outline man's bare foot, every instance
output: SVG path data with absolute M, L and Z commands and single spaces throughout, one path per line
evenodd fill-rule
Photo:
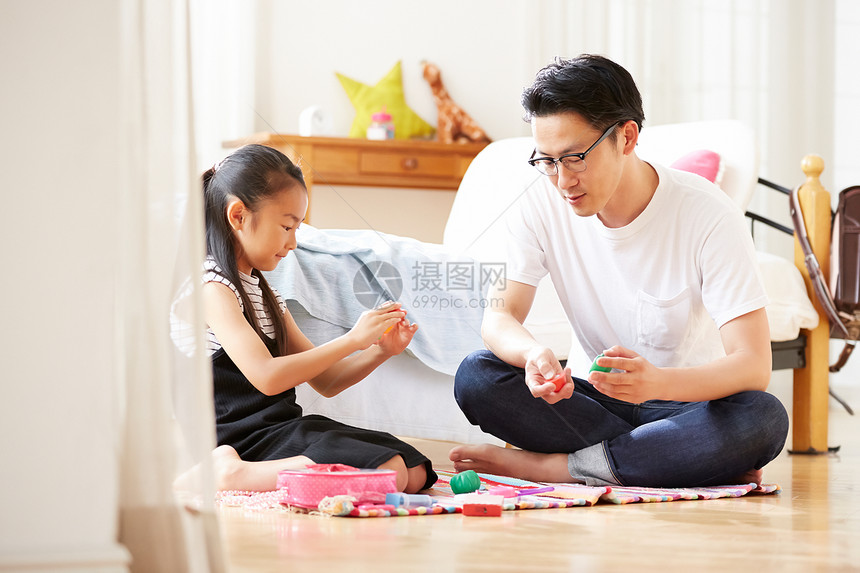
M 574 482 L 567 469 L 567 454 L 545 454 L 487 444 L 465 445 L 454 447 L 449 453 L 449 458 L 454 464 L 454 468 L 457 472 L 471 470 L 478 472 L 514 477 L 532 481 L 562 483 L 570 483 Z
M 731 481 L 735 484 L 744 484 L 755 483 L 757 487 L 760 487 L 762 481 L 763 473 L 763 469 L 754 469 L 748 471 Z

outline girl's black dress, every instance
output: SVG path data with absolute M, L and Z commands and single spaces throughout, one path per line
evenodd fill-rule
M 437 478 L 429 459 L 412 446 L 385 432 L 364 429 L 344 424 L 320 415 L 303 415 L 301 406 L 297 404 L 294 387 L 274 396 L 264 395 L 243 375 L 223 348 L 218 348 L 212 355 L 216 424 L 218 445 L 231 445 L 244 461 L 259 461 L 279 459 L 302 455 L 320 464 L 339 463 L 361 468 L 376 468 L 395 456 L 401 455 L 408 469 L 424 463 L 427 473 L 425 488 L 432 487 Z M 257 302 L 251 291 L 258 289 L 256 278 L 242 275 L 243 284 L 256 308 Z M 266 337 L 265 343 L 271 353 L 275 356 L 276 344 L 274 339 Z M 230 286 L 222 274 L 216 280 Z

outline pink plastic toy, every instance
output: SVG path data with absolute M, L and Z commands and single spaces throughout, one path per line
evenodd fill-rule
M 554 487 L 550 486 L 542 487 L 538 488 L 524 489 L 517 490 L 516 488 L 508 486 L 496 486 L 488 489 L 488 495 L 498 495 L 504 498 L 513 498 L 526 495 L 534 495 L 544 493 L 548 493 L 554 491 Z
M 505 498 L 513 498 L 518 497 L 519 494 L 515 488 L 508 486 L 496 486 L 488 489 L 488 495 L 499 495 Z
M 284 489 L 281 503 L 310 509 L 317 508 L 321 500 L 326 497 L 345 495 L 355 497 L 356 504 L 369 503 L 381 503 L 385 501 L 385 493 L 397 493 L 396 482 L 396 470 L 360 469 L 340 464 L 318 464 L 302 470 L 283 470 L 278 473 L 277 489 Z

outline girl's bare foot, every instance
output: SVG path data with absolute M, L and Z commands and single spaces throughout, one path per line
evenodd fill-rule
M 560 453 L 552 454 L 545 454 L 487 444 L 458 446 L 449 451 L 449 458 L 454 464 L 454 469 L 459 472 L 467 470 L 519 478 L 531 481 L 562 483 L 572 483 L 576 481 L 570 476 L 567 467 L 567 454 Z
M 211 453 L 215 485 L 215 490 L 241 489 L 237 484 L 241 482 L 244 464 L 235 449 L 230 446 L 224 445 L 217 448 Z M 174 480 L 174 490 L 178 492 L 190 493 L 199 492 L 204 489 L 201 481 L 204 477 L 202 464 L 197 464 Z
M 233 447 L 226 445 L 222 445 L 213 450 L 212 457 L 215 489 L 220 491 L 229 490 L 254 491 L 268 491 L 276 489 L 278 472 L 282 470 L 293 469 L 302 469 L 315 462 L 304 456 L 297 456 L 283 459 L 253 462 L 243 461 Z M 198 464 L 177 478 L 174 482 L 174 490 L 178 492 L 198 492 L 202 489 L 200 481 L 203 477 L 202 467 Z
M 216 490 L 247 489 L 242 486 L 242 479 L 243 469 L 247 462 L 243 462 L 234 448 L 228 445 L 223 445 L 213 449 L 212 456 Z
M 284 470 L 303 469 L 309 465 L 315 464 L 313 460 L 304 456 L 296 456 L 282 459 L 252 462 L 242 460 L 234 448 L 227 445 L 221 445 L 212 452 L 216 490 L 270 491 L 276 489 L 278 472 Z

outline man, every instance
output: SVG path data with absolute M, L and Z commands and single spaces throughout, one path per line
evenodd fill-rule
M 586 55 L 570 60 L 559 59 L 540 71 L 521 99 L 536 142 L 530 162 L 552 185 L 535 185 L 518 202 L 509 219 L 507 286 L 490 294 L 505 302 L 486 311 L 481 332 L 487 349 L 473 353 L 461 364 L 455 379 L 455 398 L 469 420 L 518 449 L 472 444 L 451 449 L 450 457 L 458 471 L 469 469 L 539 481 L 674 487 L 761 482 L 761 468 L 780 453 L 788 432 L 788 416 L 782 404 L 766 391 L 771 371 L 770 336 L 764 308 L 768 301 L 758 274 L 753 244 L 740 211 L 720 189 L 698 176 L 647 163 L 634 153 L 644 118 L 640 94 L 628 71 L 604 57 Z M 523 326 L 541 277 L 549 273 L 583 350 L 609 372 L 590 372 L 585 379 L 572 378 L 550 349 L 540 345 Z M 562 376 L 559 389 L 552 379 Z

